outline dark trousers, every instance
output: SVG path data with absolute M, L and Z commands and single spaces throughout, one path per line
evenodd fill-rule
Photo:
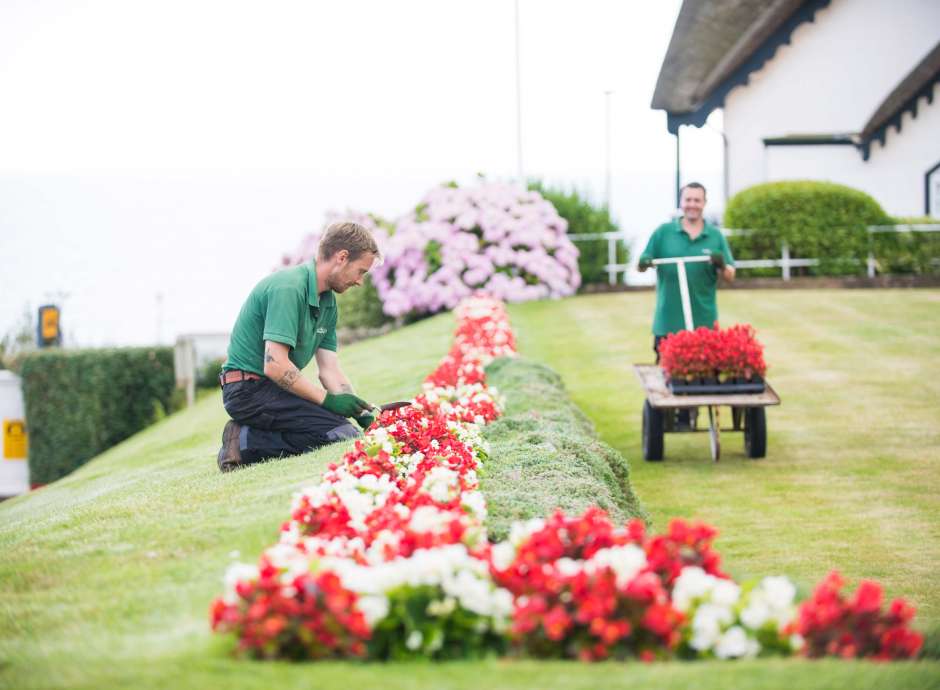
M 677 410 L 677 422 L 681 425 L 689 425 L 691 420 L 689 408 L 681 408 Z M 659 349 L 661 342 L 668 336 L 662 335 L 655 335 L 654 338 L 653 348 L 656 355 L 655 363 L 659 365 L 660 359 L 660 354 Z
M 655 363 L 659 365 L 660 359 L 660 354 L 659 350 L 660 344 L 667 336 L 659 335 L 654 335 L 653 349 L 655 353 L 656 357 Z
M 299 397 L 281 388 L 268 378 L 231 382 L 223 387 L 223 405 L 232 419 L 242 427 L 239 445 L 243 463 L 247 464 L 270 458 L 301 454 L 328 444 L 360 436 L 360 431 L 346 419 L 312 402 Z

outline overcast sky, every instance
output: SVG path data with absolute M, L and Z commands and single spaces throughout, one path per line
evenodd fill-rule
M 352 207 L 394 216 L 414 205 L 429 186 L 447 179 L 469 182 L 477 172 L 508 181 L 517 173 L 514 3 L 510 0 L 279 2 L 3 0 L 0 4 L 0 248 L 5 268 L 0 273 L 0 333 L 8 331 L 22 310 L 64 293 L 63 324 L 72 342 L 83 345 L 170 342 L 181 332 L 228 331 L 246 292 L 332 208 Z M 604 90 L 611 93 L 612 209 L 626 231 L 641 237 L 671 211 L 675 149 L 662 112 L 648 107 L 680 2 L 520 0 L 520 26 L 523 172 L 602 196 L 606 150 Z M 687 177 L 720 182 L 720 137 L 707 129 L 683 132 L 683 170 Z

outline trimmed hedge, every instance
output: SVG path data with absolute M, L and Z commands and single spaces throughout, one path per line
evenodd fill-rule
M 881 232 L 872 234 L 872 250 L 878 264 L 878 271 L 882 273 L 901 274 L 940 274 L 940 232 L 912 232 Z M 923 216 L 919 217 L 892 217 L 890 223 L 896 225 L 939 225 L 940 219 Z
M 876 201 L 866 193 L 835 183 L 805 180 L 775 182 L 757 185 L 739 192 L 728 203 L 724 218 L 724 227 L 732 229 L 743 230 L 745 234 L 731 235 L 729 242 L 736 259 L 756 259 L 779 258 L 783 241 L 789 245 L 790 255 L 796 258 L 819 258 L 819 266 L 807 268 L 807 273 L 819 275 L 843 275 L 864 273 L 871 244 L 867 226 L 891 224 L 891 220 Z M 759 273 L 780 274 L 776 269 L 748 269 Z
M 558 189 L 546 188 L 541 181 L 529 182 L 528 189 L 537 191 L 555 207 L 559 215 L 568 221 L 568 235 L 613 232 L 620 232 L 618 225 L 611 220 L 608 207 L 596 207 L 574 190 L 568 192 Z M 576 246 L 580 252 L 578 263 L 583 285 L 608 282 L 608 274 L 605 268 L 608 262 L 608 240 L 603 240 L 577 242 Z M 624 243 L 620 242 L 617 246 L 616 263 L 626 264 L 629 258 L 629 252 Z
M 95 456 L 147 426 L 173 408 L 175 380 L 172 347 L 85 350 L 48 350 L 29 355 L 23 362 L 21 373 L 26 415 L 30 438 L 30 475 L 33 483 L 48 483 L 63 477 Z
M 559 507 L 569 514 L 579 514 L 592 504 L 601 507 L 617 522 L 639 517 L 648 522 L 648 517 L 631 487 L 628 463 L 616 450 L 598 440 L 593 425 L 570 400 L 559 375 L 547 367 L 519 358 L 499 358 L 486 368 L 487 384 L 506 396 L 506 408 L 503 416 L 485 427 L 482 434 L 492 447 L 479 483 L 488 507 L 487 531 L 492 540 L 506 539 L 512 521 L 546 517 Z

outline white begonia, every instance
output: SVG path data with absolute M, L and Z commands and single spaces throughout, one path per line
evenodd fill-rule
M 554 565 L 562 577 L 572 577 L 577 575 L 583 571 L 585 563 L 583 560 L 578 560 L 564 557 L 556 560 Z
M 440 534 L 446 531 L 454 518 L 453 514 L 448 511 L 443 511 L 433 506 L 421 506 L 412 511 L 409 526 L 413 531 L 421 533 Z
M 480 522 L 484 522 L 487 516 L 487 511 L 485 499 L 481 491 L 466 491 L 461 494 L 461 505 L 470 512 L 471 516 L 476 520 Z
M 705 651 L 712 648 L 720 638 L 723 625 L 727 625 L 734 621 L 734 614 L 729 608 L 708 603 L 699 605 L 692 620 L 692 635 L 689 646 L 699 651 Z
M 699 567 L 695 566 L 684 567 L 674 583 L 672 596 L 673 604 L 679 611 L 687 612 L 695 600 L 705 597 L 711 590 L 714 578 Z
M 755 630 L 772 621 L 779 630 L 785 627 L 796 616 L 796 608 L 794 603 L 796 588 L 788 578 L 782 577 L 766 577 L 751 591 L 747 600 L 747 604 L 741 614 L 741 620 L 748 627 Z
M 770 609 L 764 600 L 759 597 L 752 596 L 747 606 L 741 611 L 740 618 L 743 624 L 747 627 L 753 630 L 758 630 L 770 619 Z
M 739 626 L 733 626 L 722 634 L 716 645 L 714 650 L 717 657 L 722 659 L 739 658 L 748 658 L 757 656 L 760 650 L 760 646 L 758 642 L 748 636 L 744 629 Z
M 234 605 L 240 600 L 236 590 L 237 585 L 241 582 L 249 582 L 256 581 L 259 575 L 258 566 L 236 562 L 230 565 L 226 570 L 223 581 L 224 583 L 223 600 L 227 605 Z
M 357 604 L 357 608 L 362 612 L 368 626 L 371 630 L 376 624 L 387 616 L 389 611 L 389 603 L 387 597 L 383 595 L 369 595 L 359 597 Z
M 592 569 L 607 567 L 611 568 L 615 574 L 618 587 L 626 587 L 647 564 L 646 556 L 643 549 L 633 544 L 601 549 L 587 562 L 588 567 Z
M 513 523 L 510 528 L 509 541 L 517 548 L 533 534 L 544 528 L 545 524 L 544 520 L 540 518 L 534 518 L 526 521 L 518 521 Z
M 457 495 L 460 489 L 460 479 L 458 474 L 454 471 L 442 466 L 437 466 L 430 470 L 425 477 L 421 489 L 425 492 L 429 494 L 434 501 L 442 503 L 448 502 Z
M 509 568 L 516 556 L 516 549 L 512 542 L 508 541 L 503 541 L 496 544 L 492 547 L 491 556 L 492 561 L 495 568 L 500 571 L 504 571 Z
M 730 580 L 714 578 L 711 594 L 711 601 L 718 605 L 731 607 L 738 603 L 740 596 L 741 589 L 737 584 Z

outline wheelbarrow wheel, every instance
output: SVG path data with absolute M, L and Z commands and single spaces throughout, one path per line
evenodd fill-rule
M 644 459 L 648 461 L 659 461 L 663 460 L 664 442 L 664 416 L 663 411 L 655 408 L 650 405 L 649 401 L 645 401 L 643 409 L 642 424 L 642 447 Z
M 766 456 L 767 440 L 766 412 L 764 407 L 753 407 L 744 409 L 744 444 L 747 457 L 752 458 L 762 458 Z

